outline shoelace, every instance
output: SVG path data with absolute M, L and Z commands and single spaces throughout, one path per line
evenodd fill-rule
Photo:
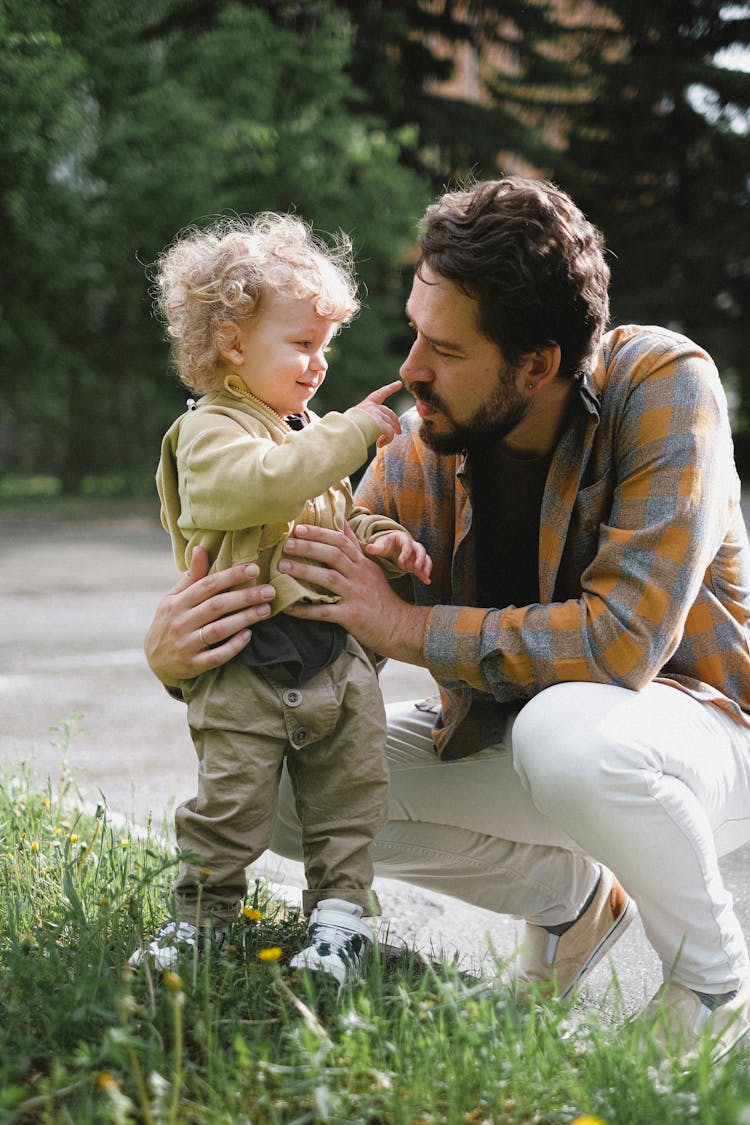
M 196 927 L 188 923 L 182 923 L 168 922 L 166 925 L 162 926 L 155 936 L 154 942 L 158 944 L 164 943 L 173 945 L 178 944 L 195 945 L 198 940 L 202 936 Z
M 189 923 L 183 922 L 177 923 L 169 922 L 160 928 L 153 940 L 156 945 L 186 945 L 192 947 L 197 946 L 200 953 L 204 951 L 205 944 L 205 933 Z M 222 950 L 227 941 L 228 936 L 227 931 L 220 928 L 213 928 L 213 944 L 218 951 Z
M 349 955 L 359 952 L 351 947 L 357 937 L 364 944 L 363 936 L 353 931 L 348 931 L 328 923 L 316 923 L 311 927 L 310 944 L 315 945 L 324 943 L 329 945 L 332 952 L 339 955 L 344 954 Z

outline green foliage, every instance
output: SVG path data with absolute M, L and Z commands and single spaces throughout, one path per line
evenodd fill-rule
M 169 371 L 167 347 L 149 309 L 147 266 L 180 228 L 224 213 L 295 209 L 322 233 L 342 228 L 353 236 L 365 297 L 362 314 L 336 341 L 329 378 L 314 407 L 323 411 L 348 405 L 395 375 L 408 345 L 403 316 L 416 221 L 432 193 L 468 175 L 532 169 L 559 180 L 603 229 L 613 253 L 614 318 L 678 325 L 711 350 L 738 402 L 736 418 L 750 451 L 750 380 L 744 363 L 743 330 L 750 300 L 748 199 L 749 75 L 732 62 L 731 48 L 749 45 L 750 18 L 721 0 L 608 1 L 603 24 L 548 0 L 470 0 L 461 5 L 423 0 L 136 0 L 82 0 L 75 4 L 3 0 L 0 4 L 0 224 L 4 267 L 0 273 L 0 362 L 5 377 L 0 432 L 0 473 L 54 474 L 71 493 L 90 475 L 117 471 L 129 479 L 154 472 L 161 434 L 183 406 L 184 395 Z M 469 85 L 444 91 L 460 55 Z
M 127 967 L 127 954 L 163 919 L 176 860 L 166 842 L 115 822 L 105 804 L 81 810 L 64 775 L 58 788 L 38 789 L 26 774 L 0 784 L 0 1122 L 161 1122 L 275 1125 L 291 1122 L 363 1122 L 402 1125 L 418 1122 L 564 1125 L 593 1118 L 605 1125 L 681 1125 L 686 1121 L 738 1125 L 750 1115 L 750 1077 L 741 1055 L 710 1071 L 705 1056 L 690 1068 L 657 1060 L 635 1024 L 610 1029 L 595 1010 L 516 1002 L 498 981 L 470 976 L 454 965 L 427 961 L 414 951 L 379 950 L 363 983 L 338 991 L 334 982 L 289 973 L 288 960 L 304 939 L 304 924 L 295 910 L 284 909 L 257 883 L 234 930 L 228 955 L 186 959 L 177 975 Z M 72 731 L 65 723 L 59 731 L 63 745 Z
M 85 70 L 77 51 L 64 43 L 54 26 L 52 6 L 15 3 L 6 3 L 0 11 L 0 229 L 5 267 L 0 274 L 0 354 L 5 372 L 3 420 L 0 424 L 0 442 L 13 443 L 13 436 L 24 426 L 24 441 L 16 453 L 18 468 L 31 469 L 44 463 L 46 453 L 59 456 L 62 444 L 56 434 L 65 425 L 66 386 L 75 352 L 60 349 L 60 331 L 75 302 L 80 272 L 70 231 L 78 226 L 83 204 L 71 183 L 84 129 L 84 112 L 78 94 Z M 43 394 L 40 372 L 55 372 Z
M 612 256 L 614 321 L 659 323 L 682 330 L 711 352 L 728 387 L 741 393 L 745 418 L 750 410 L 750 382 L 745 361 L 744 326 L 750 313 L 750 239 L 748 173 L 750 166 L 750 74 L 745 53 L 744 71 L 736 54 L 719 54 L 730 47 L 750 49 L 750 17 L 732 19 L 730 9 L 719 0 L 676 0 L 655 4 L 640 0 L 610 0 L 607 6 L 617 19 L 608 31 L 582 29 L 576 36 L 576 55 L 587 96 L 569 109 L 568 147 L 559 157 L 552 171 L 605 233 Z
M 400 158 L 416 139 L 413 131 L 388 132 L 377 116 L 348 108 L 359 99 L 345 72 L 349 49 L 349 23 L 326 4 L 314 24 L 300 32 L 276 22 L 257 7 L 228 2 L 213 21 L 195 34 L 176 28 L 157 36 L 151 30 L 155 12 L 102 0 L 86 0 L 75 18 L 50 5 L 48 33 L 38 41 L 21 36 L 19 14 L 4 57 L 7 70 L 34 94 L 41 113 L 57 124 L 54 142 L 40 144 L 28 179 L 40 185 L 41 200 L 11 188 L 0 199 L 0 213 L 18 247 L 31 235 L 38 243 L 21 289 L 9 273 L 4 286 L 15 300 L 3 305 L 0 339 L 5 364 L 25 376 L 14 381 L 3 462 L 8 469 L 58 472 L 66 490 L 77 488 L 85 475 L 113 467 L 130 472 L 156 465 L 161 434 L 182 406 L 184 396 L 168 373 L 167 347 L 150 315 L 146 267 L 181 227 L 227 212 L 249 213 L 261 209 L 296 210 L 323 232 L 343 228 L 354 237 L 366 294 L 366 313 L 339 341 L 322 409 L 350 404 L 393 375 L 390 337 L 401 318 L 400 267 L 428 192 Z M 7 148 L 20 139 L 12 104 L 0 105 L 0 125 L 8 129 Z M 30 112 L 23 132 L 43 134 Z M 39 87 L 42 62 L 50 73 L 48 85 Z M 45 207 L 44 221 L 31 211 Z M 67 112 L 58 122 L 57 106 Z

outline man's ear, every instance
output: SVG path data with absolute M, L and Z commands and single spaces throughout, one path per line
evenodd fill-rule
M 242 338 L 239 325 L 234 321 L 226 321 L 219 324 L 217 336 L 217 346 L 219 353 L 225 361 L 235 366 L 241 366 L 244 361 L 244 352 Z
M 520 382 L 528 391 L 537 391 L 554 379 L 559 372 L 561 360 L 561 350 L 558 342 L 552 341 L 547 344 L 538 348 L 524 356 L 519 368 Z

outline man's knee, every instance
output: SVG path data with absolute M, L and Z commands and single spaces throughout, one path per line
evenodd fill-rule
M 513 726 L 512 745 L 515 768 L 538 807 L 546 811 L 554 801 L 563 800 L 566 794 L 573 793 L 578 798 L 592 794 L 601 786 L 606 748 L 592 716 L 586 689 L 601 686 L 564 683 L 545 689 L 525 705 L 519 713 Z

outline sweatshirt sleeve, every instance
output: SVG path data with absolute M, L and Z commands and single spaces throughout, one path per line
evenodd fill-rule
M 367 458 L 368 448 L 381 432 L 377 424 L 366 411 L 353 407 L 343 413 L 330 412 L 299 431 L 290 431 L 279 444 L 269 437 L 252 435 L 229 416 L 218 412 L 195 412 L 185 417 L 178 455 L 183 485 L 183 504 L 189 506 L 189 516 L 195 527 L 230 531 L 273 521 L 293 520 L 307 501 L 318 495 L 360 467 Z
M 396 531 L 410 534 L 402 525 L 383 515 L 371 512 L 368 509 L 355 505 L 347 515 L 347 521 L 360 543 L 364 546 L 372 542 L 382 535 Z M 389 579 L 400 577 L 406 572 L 391 559 L 374 557 L 373 560 L 379 565 Z

